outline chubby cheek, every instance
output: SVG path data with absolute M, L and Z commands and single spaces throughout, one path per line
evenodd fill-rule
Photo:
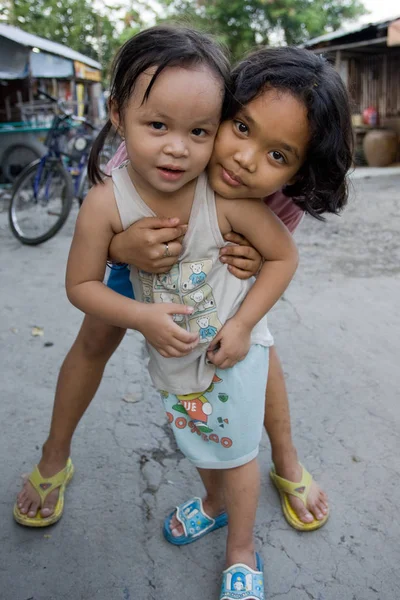
M 138 140 L 136 139 L 126 140 L 127 149 L 132 159 L 137 161 L 153 159 L 159 152 L 159 148 L 157 148 L 157 145 L 151 143 L 151 140 L 144 142 L 143 138 L 141 141 L 143 143 L 138 143 Z
M 226 159 L 227 157 L 231 157 L 235 154 L 236 150 L 235 146 L 234 141 L 231 136 L 227 135 L 227 133 L 221 132 L 217 137 L 215 141 L 214 147 L 213 156 L 217 163 L 220 159 Z
M 201 171 L 205 169 L 209 162 L 210 161 L 213 149 L 213 143 L 208 144 L 204 144 L 201 149 L 198 149 L 196 153 L 192 154 L 193 162 Z

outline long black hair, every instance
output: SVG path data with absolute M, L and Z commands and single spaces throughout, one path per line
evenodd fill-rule
M 201 65 L 207 66 L 220 78 L 225 88 L 225 99 L 222 114 L 226 111 L 225 106 L 228 101 L 230 86 L 230 66 L 227 56 L 221 47 L 209 36 L 189 28 L 167 25 L 151 27 L 130 38 L 120 49 L 113 61 L 109 102 L 115 102 L 121 114 L 133 91 L 136 81 L 143 72 L 152 67 L 157 67 L 144 95 L 143 102 L 147 99 L 158 76 L 167 67 L 189 67 Z M 99 167 L 99 157 L 107 137 L 112 129 L 112 124 L 109 119 L 93 144 L 88 165 L 88 174 L 91 184 L 101 183 L 104 176 Z
M 346 174 L 352 165 L 353 141 L 350 106 L 347 92 L 340 76 L 326 60 L 308 50 L 290 47 L 261 49 L 251 54 L 236 65 L 232 72 L 235 101 L 231 106 L 230 117 L 234 116 L 235 112 L 270 88 L 291 94 L 303 102 L 307 110 L 311 134 L 305 161 L 299 171 L 293 184 L 286 186 L 283 191 L 286 195 L 291 196 L 296 204 L 311 215 L 320 219 L 325 212 L 338 214 L 347 202 L 348 188 Z

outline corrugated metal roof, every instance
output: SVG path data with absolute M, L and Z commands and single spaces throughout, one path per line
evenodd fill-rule
M 368 23 L 356 26 L 352 28 L 346 29 L 340 29 L 330 33 L 309 40 L 303 44 L 303 47 L 308 47 L 316 45 L 320 43 L 347 36 L 355 33 L 360 32 L 371 27 L 383 27 L 400 18 L 400 15 L 391 19 L 387 20 Z
M 100 63 L 90 58 L 63 45 L 26 32 L 16 27 L 3 24 L 0 24 L 0 36 L 5 37 L 15 42 L 24 46 L 33 48 L 35 47 L 46 52 L 81 62 L 96 69 L 101 70 L 102 68 Z

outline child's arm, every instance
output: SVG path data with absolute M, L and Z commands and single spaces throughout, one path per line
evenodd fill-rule
M 84 312 L 95 316 L 114 326 L 135 329 L 141 332 L 152 345 L 164 356 L 181 356 L 190 352 L 197 340 L 197 336 L 184 330 L 173 322 L 172 314 L 190 314 L 189 307 L 175 304 L 144 304 L 125 297 L 108 288 L 103 282 L 108 250 L 111 238 L 122 229 L 120 220 L 113 193 L 112 182 L 110 181 L 91 189 L 80 210 L 68 260 L 66 280 L 67 295 L 72 304 Z
M 211 345 L 208 357 L 213 363 L 222 368 L 228 368 L 246 356 L 250 346 L 250 338 L 252 329 L 258 322 L 272 307 L 281 296 L 293 277 L 298 263 L 298 254 L 291 235 L 275 215 L 264 205 L 257 200 L 227 200 L 218 198 L 217 203 L 218 219 L 221 231 L 224 235 L 231 229 L 245 236 L 260 253 L 265 261 L 254 285 L 249 292 L 238 311 L 225 325 L 214 339 Z

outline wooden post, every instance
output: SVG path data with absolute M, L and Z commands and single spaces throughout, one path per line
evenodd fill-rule
M 341 60 L 341 50 L 337 50 L 335 54 L 335 68 L 340 74 Z
M 11 121 L 11 111 L 10 102 L 10 98 L 8 95 L 5 99 L 5 105 L 6 119 L 7 121 Z

